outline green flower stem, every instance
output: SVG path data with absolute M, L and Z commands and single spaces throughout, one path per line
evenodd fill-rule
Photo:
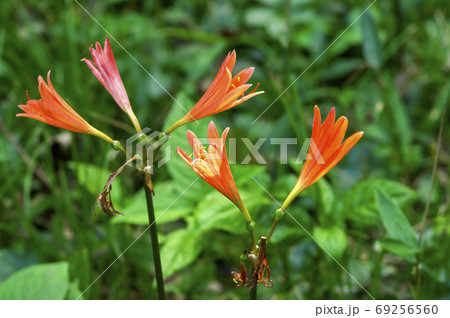
M 255 252 L 256 250 L 256 243 L 254 235 L 254 230 L 255 224 L 252 220 L 250 215 L 247 209 L 243 203 L 242 204 L 242 200 L 240 203 L 236 204 L 240 210 L 244 217 L 247 223 L 246 224 L 246 228 L 249 233 L 251 242 L 251 252 Z
M 153 203 L 153 196 L 149 188 L 147 187 L 144 174 L 144 184 L 147 206 L 148 215 L 149 219 L 149 226 L 152 248 L 154 266 L 155 270 L 155 274 L 157 286 L 158 299 L 163 300 L 165 299 L 164 283 L 161 262 L 158 239 L 157 231 L 156 222 Z
M 144 149 L 143 154 L 143 180 L 145 192 L 149 222 L 149 228 L 152 247 L 153 259 L 157 289 L 158 299 L 163 300 L 165 299 L 164 281 L 163 277 L 160 254 L 158 238 L 156 222 L 153 203 L 153 196 L 152 189 L 149 188 L 149 179 L 151 184 L 151 174 L 146 168 L 150 166 L 147 159 L 147 149 Z M 153 156 L 156 152 L 154 149 Z M 151 161 L 150 165 L 154 165 Z
M 280 221 L 284 218 L 285 212 L 285 210 L 281 208 L 277 210 L 276 211 L 276 216 L 274 221 L 271 227 L 267 236 L 267 243 L 268 243 L 277 226 L 279 222 Z
M 259 285 L 255 284 L 254 287 L 249 290 L 250 298 L 250 300 L 257 300 L 257 286 Z
M 251 251 L 249 252 L 255 252 L 256 250 L 256 243 L 254 234 L 254 230 L 255 224 L 252 220 L 251 222 L 247 222 L 246 227 L 247 231 L 249 232 L 251 243 Z

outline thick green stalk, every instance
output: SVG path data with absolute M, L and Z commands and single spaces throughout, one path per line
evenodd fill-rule
M 255 284 L 253 288 L 251 288 L 249 292 L 250 296 L 250 300 L 257 300 L 257 284 Z
M 267 243 L 268 243 L 276 228 L 279 222 L 280 221 L 284 218 L 285 212 L 286 211 L 282 208 L 276 210 L 276 216 L 272 225 L 267 236 Z
M 255 224 L 253 221 L 246 223 L 246 228 L 249 233 L 251 242 L 250 246 L 250 250 L 251 252 L 255 252 L 256 250 L 256 243 L 254 235 L 254 228 Z
M 267 241 L 268 243 L 275 230 L 278 224 L 278 220 L 276 217 L 270 229 L 268 234 L 267 235 Z
M 147 206 L 148 215 L 149 219 L 151 243 L 152 244 L 153 260 L 154 264 L 157 287 L 158 299 L 163 300 L 165 299 L 164 283 L 161 262 L 159 247 L 157 231 L 156 222 L 153 204 L 153 196 L 151 192 L 146 183 L 145 176 L 144 174 L 144 184 Z
M 152 152 L 151 162 L 148 162 L 147 148 L 145 148 L 142 154 L 143 158 L 143 180 L 145 191 L 147 207 L 148 216 L 149 220 L 149 227 L 152 247 L 153 259 L 157 289 L 158 299 L 163 300 L 165 299 L 164 281 L 163 277 L 160 254 L 157 230 L 156 221 L 154 210 L 153 201 L 153 192 L 151 180 L 151 166 L 153 165 L 153 161 L 156 154 L 162 144 L 159 144 Z M 150 171 L 147 169 L 150 168 Z

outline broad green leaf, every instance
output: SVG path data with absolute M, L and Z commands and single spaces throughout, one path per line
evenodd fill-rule
M 163 182 L 155 184 L 155 188 L 156 194 L 153 201 L 154 203 L 155 215 L 158 224 L 168 223 L 179 219 L 189 214 L 193 209 L 193 204 L 188 200 L 184 196 L 174 184 L 173 182 Z M 113 224 L 124 223 L 144 225 L 148 225 L 148 218 L 146 201 L 144 188 L 133 196 L 124 200 L 124 202 L 117 202 L 116 207 L 120 212 L 124 213 L 124 216 L 120 215 L 115 216 L 111 221 Z
M 411 203 L 419 197 L 417 192 L 410 188 L 399 182 L 387 179 L 372 179 L 372 184 L 381 189 L 392 199 L 397 206 L 402 207 L 406 204 Z
M 64 262 L 59 263 L 53 263 L 34 265 L 21 270 L 13 274 L 0 285 L 0 299 L 7 300 L 60 300 L 64 299 L 67 293 L 69 282 L 68 263 Z
M 68 165 L 73 170 L 77 177 L 78 183 L 84 187 L 93 195 L 98 196 L 102 191 L 108 179 L 109 175 L 113 173 L 113 171 L 109 171 L 103 168 L 91 164 L 79 162 L 75 162 L 71 161 Z M 118 202 L 122 197 L 120 182 L 120 177 L 115 179 L 112 186 L 113 190 L 111 194 L 114 202 Z
M 209 193 L 200 203 L 195 210 L 198 224 L 202 230 L 218 229 L 230 232 L 236 234 L 241 233 L 245 228 L 245 221 L 239 209 L 230 201 L 220 193 L 214 190 Z
M 388 234 L 389 238 L 401 241 L 401 242 L 414 248 L 417 248 L 418 241 L 414 231 L 408 220 L 401 210 L 385 192 L 381 190 L 377 190 L 376 194 L 378 206 L 379 213 L 382 223 Z
M 342 209 L 344 214 L 350 219 L 363 227 L 374 226 L 378 224 L 380 220 L 378 210 L 379 208 L 376 199 L 376 191 L 378 189 L 386 193 L 397 206 L 402 207 L 412 202 L 418 198 L 417 192 L 398 182 L 386 179 L 372 179 L 357 184 L 344 194 L 342 201 L 343 203 Z
M 320 179 L 317 183 L 320 200 L 320 207 L 321 207 L 320 211 L 324 216 L 328 216 L 331 213 L 333 213 L 333 207 L 335 206 L 334 201 L 334 194 L 333 190 L 330 185 L 325 179 Z
M 295 224 L 297 226 L 293 227 L 289 227 L 283 220 L 283 222 L 279 224 L 270 241 L 271 244 L 276 244 L 282 242 L 286 244 L 293 245 L 298 244 L 301 240 L 306 234 L 302 229 Z M 293 243 L 291 244 L 288 243 Z
M 404 257 L 412 255 L 420 252 L 420 249 L 410 246 L 399 240 L 395 239 L 388 238 L 384 238 L 384 239 L 377 240 L 377 241 L 382 247 L 391 252 L 401 257 Z
M 373 19 L 369 11 L 365 12 L 361 18 L 362 33 L 363 37 L 362 44 L 364 57 L 367 62 L 373 67 L 378 69 L 381 67 L 382 59 L 382 50 L 378 34 L 377 28 Z
M 0 275 L 0 283 L 4 281 L 8 276 L 21 269 L 28 266 L 38 263 L 38 261 L 35 255 L 31 253 L 27 253 L 8 250 L 0 250 L 0 262 L 1 266 Z
M 170 277 L 171 275 L 187 266 L 193 262 L 201 252 L 203 245 L 203 239 L 202 232 L 198 229 L 185 228 L 172 232 L 165 238 L 164 243 L 161 249 L 161 259 L 164 276 L 166 278 Z
M 214 190 L 207 195 L 204 200 L 202 200 L 195 210 L 196 211 L 197 221 L 202 230 L 218 229 L 230 232 L 236 234 L 242 233 L 245 229 L 245 220 L 239 209 L 229 200 L 220 193 Z M 253 219 L 256 211 L 264 205 L 270 203 L 269 199 L 259 191 L 252 192 L 252 193 L 243 190 L 239 193 Z
M 341 228 L 337 226 L 332 227 L 328 228 L 320 227 L 321 226 L 314 228 L 312 235 L 320 247 L 330 254 L 334 257 L 337 258 L 341 257 L 346 248 L 348 244 L 347 237 L 345 231 Z
M 81 291 L 79 290 L 78 285 L 78 281 L 74 282 L 70 282 L 68 288 L 67 295 L 65 298 L 65 299 L 70 300 L 84 300 L 84 298 Z
M 266 170 L 266 167 L 262 165 L 246 165 L 234 164 L 236 165 L 231 165 L 231 170 L 237 187 L 239 187 L 247 183 L 248 182 L 254 183 L 254 182 L 251 177 L 255 177 L 257 180 L 259 176 L 259 175 L 264 174 Z

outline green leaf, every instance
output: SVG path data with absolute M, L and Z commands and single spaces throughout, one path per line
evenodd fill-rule
M 72 162 L 74 161 L 68 163 L 69 167 L 73 170 L 77 177 L 78 183 L 84 187 L 93 195 L 98 196 L 102 191 L 107 181 L 109 176 L 114 171 L 109 171 L 103 168 L 91 164 L 79 162 Z M 116 178 L 114 181 L 112 194 L 114 202 L 118 202 L 122 197 L 120 182 L 120 178 Z
M 377 190 L 376 195 L 378 206 L 379 214 L 381 218 L 382 223 L 388 234 L 389 238 L 393 239 L 398 240 L 411 247 L 417 248 L 418 241 L 414 231 L 407 218 L 400 209 L 394 202 L 385 192 L 381 190 Z
M 406 204 L 410 203 L 418 199 L 419 197 L 418 193 L 414 190 L 410 188 L 399 182 L 391 180 L 385 179 L 373 179 L 372 184 L 378 188 L 383 190 L 394 202 L 397 206 L 402 207 Z
M 376 200 L 376 191 L 378 189 L 386 193 L 397 206 L 402 207 L 412 202 L 418 198 L 418 196 L 416 192 L 408 187 L 396 181 L 385 179 L 371 179 L 357 184 L 344 194 L 342 212 L 350 219 L 357 224 L 363 227 L 368 227 L 377 225 L 380 222 L 378 202 Z
M 412 127 L 411 116 L 409 111 L 400 93 L 396 88 L 394 80 L 383 74 L 383 79 L 386 83 L 386 87 L 383 98 L 385 99 L 388 107 L 386 109 L 390 116 L 391 128 L 391 134 L 399 144 L 396 146 L 401 148 L 399 155 L 401 155 L 402 162 L 407 164 L 411 163 L 414 158 L 412 149 L 412 140 L 415 132 Z M 398 152 L 398 147 L 393 150 Z
M 200 203 L 195 210 L 198 218 L 197 221 L 201 229 L 204 230 L 218 229 L 230 232 L 236 234 L 242 233 L 245 228 L 245 221 L 239 209 L 229 200 L 220 193 L 214 190 L 209 193 Z
M 65 299 L 70 300 L 84 300 L 84 298 L 83 296 L 79 296 L 83 293 L 79 290 L 78 285 L 78 281 L 74 282 L 71 282 L 69 283 L 67 295 Z
M 320 246 L 323 249 L 334 257 L 336 258 L 340 258 L 345 250 L 348 244 L 347 237 L 345 231 L 341 228 L 337 226 L 332 227 L 328 228 L 320 227 L 321 226 L 314 228 L 314 229 L 312 234 L 314 238 Z
M 329 184 L 325 179 L 321 179 L 315 184 L 317 184 L 319 191 L 320 203 L 321 208 L 320 212 L 325 216 L 329 216 L 333 211 L 333 207 L 335 206 L 334 201 L 334 193 L 332 188 Z
M 362 33 L 363 37 L 362 44 L 364 57 L 368 64 L 375 68 L 379 69 L 381 67 L 382 59 L 382 51 L 380 41 L 378 37 L 378 32 L 374 21 L 369 11 L 365 12 L 361 18 L 362 22 L 361 24 L 362 28 Z
M 290 246 L 296 244 L 301 241 L 302 238 L 305 237 L 306 233 L 299 228 L 298 226 L 292 227 L 287 226 L 287 224 L 283 222 L 284 223 L 280 223 L 269 242 L 272 244 L 277 244 L 282 242 Z
M 235 234 L 241 234 L 245 229 L 245 220 L 240 211 L 232 202 L 217 191 L 214 190 L 205 197 L 197 207 L 195 210 L 198 218 L 197 221 L 202 230 L 219 229 Z M 256 211 L 264 205 L 270 203 L 270 200 L 259 191 L 251 192 L 243 190 L 240 193 L 241 197 L 253 219 Z
M 38 263 L 37 257 L 33 254 L 27 253 L 8 250 L 0 250 L 0 262 L 1 266 L 0 275 L 0 283 L 2 282 L 9 276 L 13 273 L 25 267 Z
M 66 296 L 69 284 L 68 263 L 64 262 L 59 263 L 54 263 L 34 265 L 21 270 L 12 275 L 0 285 L 0 299 L 7 300 L 62 300 Z
M 155 184 L 154 208 L 155 210 L 155 215 L 158 224 L 162 224 L 174 221 L 189 215 L 192 211 L 194 206 L 191 201 L 187 200 L 185 196 L 181 194 L 173 182 L 163 182 Z M 123 223 L 143 225 L 148 225 L 148 218 L 146 201 L 144 189 L 140 189 L 133 197 L 127 198 L 121 202 L 117 202 L 116 207 L 120 212 L 124 213 L 124 216 L 118 215 L 114 217 L 111 221 L 114 224 Z
M 420 249 L 410 246 L 399 240 L 395 239 L 388 238 L 384 238 L 376 241 L 382 246 L 382 247 L 391 252 L 401 257 L 406 257 L 420 252 Z
M 191 229 L 185 228 L 172 232 L 165 238 L 164 243 L 161 249 L 161 259 L 164 276 L 166 278 L 170 277 L 171 275 L 187 266 L 193 262 L 201 252 L 203 246 L 204 238 L 201 234 L 203 233 L 197 229 Z
M 266 168 L 265 166 L 261 165 L 245 165 L 233 164 L 235 165 L 230 165 L 233 176 L 237 187 L 239 187 L 247 183 L 254 183 L 254 182 L 251 177 L 255 177 L 258 181 L 260 175 L 265 174 Z

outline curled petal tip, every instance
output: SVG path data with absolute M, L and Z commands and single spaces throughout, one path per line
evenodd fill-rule
M 245 95 L 245 93 L 251 85 L 246 84 L 252 76 L 255 68 L 251 67 L 246 68 L 233 77 L 232 74 L 236 59 L 236 51 L 232 50 L 226 57 L 221 66 L 214 80 L 198 102 L 179 122 L 178 127 L 182 125 L 229 109 L 236 106 L 245 101 L 257 95 L 252 93 Z
M 221 140 L 217 141 L 218 133 L 213 122 L 210 122 L 207 131 L 209 143 L 209 148 L 203 147 L 198 140 L 194 141 L 188 136 L 188 140 L 193 150 L 193 158 L 186 155 L 181 149 L 177 149 L 177 152 L 184 160 L 198 175 L 235 204 L 239 208 L 244 206 L 237 189 L 230 169 L 228 159 L 226 155 L 225 146 L 226 133 L 229 129 L 228 127 L 222 134 Z M 246 215 L 241 211 L 249 222 L 251 219 L 247 211 Z
M 30 100 L 27 93 L 28 100 L 26 105 L 18 105 L 25 112 L 17 115 L 19 117 L 29 117 L 43 122 L 53 126 L 69 130 L 80 133 L 90 134 L 101 138 L 111 143 L 114 141 L 111 138 L 90 125 L 61 98 L 53 86 L 50 80 L 51 69 L 47 75 L 48 79 L 48 83 L 46 83 L 42 76 L 38 76 L 39 90 L 42 99 L 36 100 Z

